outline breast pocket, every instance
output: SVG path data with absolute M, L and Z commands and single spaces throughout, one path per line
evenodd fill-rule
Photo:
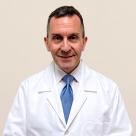
M 85 136 L 103 136 L 103 123 L 99 122 L 92 121 L 88 121 L 84 124 L 83 125 L 83 126 L 82 130 L 83 129 L 82 131 L 84 135 Z

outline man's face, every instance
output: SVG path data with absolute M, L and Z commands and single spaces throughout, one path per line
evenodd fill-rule
M 86 37 L 83 37 L 83 33 L 82 28 L 79 17 L 76 15 L 74 15 L 70 17 L 68 16 L 64 17 L 56 18 L 55 17 L 51 18 L 49 27 L 48 36 L 49 37 L 44 38 L 48 51 L 50 51 L 55 62 L 61 69 L 67 73 L 69 73 L 73 71 L 78 65 L 80 61 L 81 53 L 83 50 L 85 46 L 87 39 Z

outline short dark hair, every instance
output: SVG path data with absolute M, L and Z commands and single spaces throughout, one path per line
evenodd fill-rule
M 83 18 L 79 11 L 72 6 L 62 6 L 58 8 L 51 13 L 48 18 L 47 25 L 47 35 L 48 37 L 49 27 L 50 21 L 52 17 L 58 18 L 62 17 L 69 16 L 77 15 L 79 17 L 83 31 L 83 38 L 85 36 L 85 32 Z

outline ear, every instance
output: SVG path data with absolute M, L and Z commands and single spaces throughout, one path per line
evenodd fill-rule
M 82 50 L 84 51 L 88 38 L 86 37 L 84 37 L 83 40 L 83 49 Z
M 48 37 L 44 37 L 44 39 L 45 47 L 46 47 L 48 51 L 50 51 L 48 41 Z

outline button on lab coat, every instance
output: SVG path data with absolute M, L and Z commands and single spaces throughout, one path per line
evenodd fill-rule
M 56 86 L 54 72 L 54 64 L 52 63 L 47 69 L 41 72 L 30 77 L 21 83 L 12 107 L 7 120 L 4 131 L 4 136 L 65 136 L 63 135 L 72 136 L 131 136 L 132 129 L 131 124 L 129 119 L 122 99 L 117 85 L 111 80 L 89 68 L 84 64 L 82 64 L 82 69 L 80 74 L 82 74 L 81 79 L 82 83 L 79 87 L 79 91 L 74 99 L 73 103 L 67 124 L 65 122 L 60 97 L 56 90 Z

